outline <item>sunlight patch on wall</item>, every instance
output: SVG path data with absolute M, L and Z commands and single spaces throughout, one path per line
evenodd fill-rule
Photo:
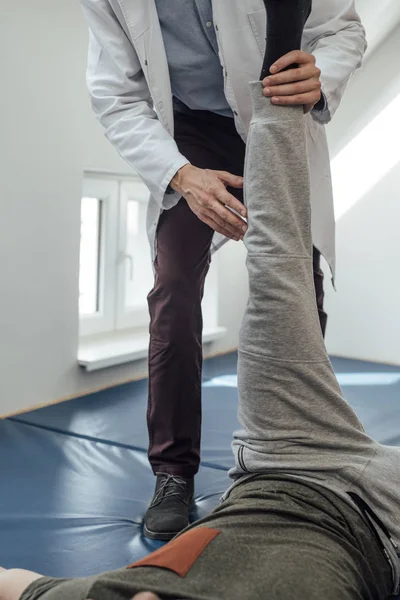
M 379 182 L 400 160 L 400 94 L 388 105 L 333 159 L 331 164 L 333 183 L 335 210 L 335 216 L 337 221 L 343 216 Z

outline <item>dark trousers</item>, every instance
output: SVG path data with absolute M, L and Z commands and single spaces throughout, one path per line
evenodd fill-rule
M 155 264 L 155 285 L 148 298 L 151 321 L 150 327 L 148 424 L 149 438 L 149 459 L 154 473 L 161 472 L 190 478 L 197 473 L 200 460 L 201 413 L 202 339 L 202 321 L 201 304 L 205 280 L 210 265 L 210 249 L 213 233 L 210 227 L 198 219 L 190 209 L 185 200 L 181 200 L 175 207 L 161 214 L 157 236 L 157 256 Z M 224 170 L 236 175 L 243 175 L 245 145 L 236 130 L 233 119 L 206 112 L 188 111 L 175 113 L 175 138 L 180 151 L 194 166 L 215 170 Z M 320 268 L 320 253 L 314 248 L 314 277 L 317 303 L 322 331 L 325 332 L 327 316 L 323 310 L 323 274 Z M 242 201 L 242 190 L 228 190 Z

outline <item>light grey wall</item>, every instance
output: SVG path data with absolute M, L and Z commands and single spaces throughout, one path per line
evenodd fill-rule
M 327 286 L 327 305 L 329 316 L 327 340 L 328 350 L 333 354 L 353 358 L 400 364 L 400 281 L 398 276 L 400 255 L 400 237 L 399 233 L 400 213 L 400 147 L 397 143 L 398 164 L 386 175 L 348 212 L 337 221 L 337 294 Z M 332 156 L 336 155 L 358 133 L 391 101 L 400 93 L 400 75 L 396 65 L 396 57 L 400 56 L 400 26 L 395 30 L 366 62 L 364 67 L 351 82 L 344 100 L 328 131 Z M 385 134 L 390 140 L 400 128 L 400 113 L 398 119 Z M 379 148 L 371 148 L 371 152 L 379 152 Z
M 331 123 L 327 128 L 331 158 L 335 157 L 337 153 L 347 145 L 355 135 L 359 133 L 399 92 L 400 80 L 399 71 L 396 65 L 396 58 L 399 54 L 400 46 L 400 23 L 396 28 L 376 50 L 373 54 L 368 57 L 363 66 L 350 81 L 342 102 Z
M 0 166 L 0 414 L 6 414 L 39 404 L 51 402 L 142 375 L 147 367 L 144 362 L 90 374 L 83 373 L 76 365 L 78 337 L 78 285 L 80 202 L 83 170 L 90 169 L 129 173 L 129 169 L 107 143 L 89 108 L 84 80 L 87 34 L 78 4 L 65 0 L 38 0 L 34 3 L 23 0 L 4 5 L 0 27 L 0 64 L 2 72 Z M 398 346 L 399 332 L 398 237 L 400 172 L 396 169 L 338 223 L 338 294 L 328 293 L 329 320 L 328 349 L 338 354 L 400 363 Z M 343 104 L 329 132 L 332 152 L 337 153 L 399 89 L 395 60 L 400 54 L 400 36 L 397 30 L 369 59 L 364 70 L 353 80 Z M 228 327 L 228 335 L 211 349 L 222 352 L 236 346 L 238 330 L 247 298 L 247 286 L 243 246 L 229 244 L 220 253 L 220 324 Z
M 105 170 L 124 174 L 130 172 L 105 139 L 89 108 L 84 78 L 86 56 L 87 34 L 78 3 L 67 0 L 23 0 L 3 4 L 0 28 L 0 54 L 2 81 L 0 100 L 1 130 L 0 153 L 0 246 L 1 268 L 0 291 L 0 415 L 12 413 L 38 404 L 51 402 L 142 375 L 146 369 L 145 361 L 89 374 L 80 371 L 76 362 L 78 339 L 78 280 L 81 186 L 84 169 Z M 220 288 L 221 324 L 229 328 L 228 336 L 210 349 L 221 352 L 236 346 L 238 329 L 247 293 L 243 249 L 232 244 L 222 250 Z

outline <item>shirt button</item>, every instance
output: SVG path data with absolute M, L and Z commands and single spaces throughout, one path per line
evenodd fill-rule
M 209 28 L 212 27 L 212 22 L 211 21 L 207 21 L 206 25 L 208 29 Z

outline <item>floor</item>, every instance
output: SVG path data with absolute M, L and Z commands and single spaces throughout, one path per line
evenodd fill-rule
M 141 520 L 152 494 L 154 482 L 146 457 L 147 436 L 145 424 L 147 381 L 139 381 L 11 418 L 0 422 L 0 565 L 7 567 L 17 566 L 60 577 L 83 576 L 124 566 L 145 555 L 160 545 L 142 537 Z M 196 514 L 192 517 L 202 516 L 214 507 L 228 483 L 227 470 L 232 464 L 230 445 L 232 432 L 237 426 L 236 354 L 232 354 L 205 361 L 203 391 L 204 403 L 202 464 L 196 485 Z M 382 443 L 400 445 L 400 368 L 333 358 L 334 367 L 347 399 L 353 407 L 369 433 Z

